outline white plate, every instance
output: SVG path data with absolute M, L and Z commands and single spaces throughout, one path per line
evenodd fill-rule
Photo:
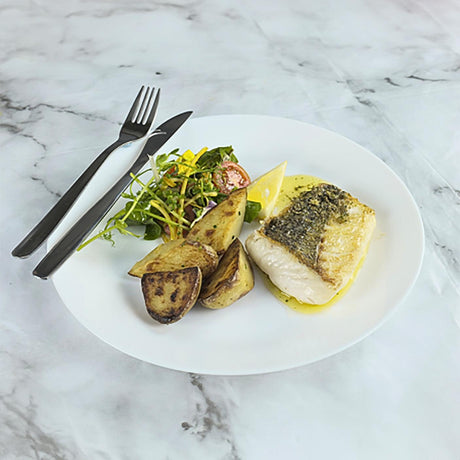
M 256 287 L 246 296 L 228 308 L 215 311 L 196 306 L 180 321 L 168 326 L 157 324 L 145 311 L 139 280 L 125 274 L 132 264 L 152 249 L 154 243 L 118 235 L 115 248 L 100 239 L 72 257 L 52 277 L 57 290 L 67 307 L 86 328 L 101 339 L 122 352 L 147 362 L 173 369 L 198 373 L 221 375 L 243 375 L 283 370 L 313 362 L 338 352 L 355 343 L 375 330 L 395 309 L 414 284 L 420 268 L 424 249 L 423 227 L 416 204 L 402 181 L 380 160 L 364 148 L 337 134 L 315 126 L 293 120 L 255 115 L 226 115 L 193 119 L 186 123 L 161 151 L 166 152 L 178 147 L 197 151 L 204 146 L 233 145 L 240 162 L 254 178 L 287 159 L 287 175 L 303 173 L 318 176 L 343 188 L 376 210 L 377 225 L 367 258 L 354 284 L 345 296 L 331 307 L 316 314 L 302 314 L 290 310 L 268 292 L 260 278 L 256 274 Z M 126 167 L 128 155 L 116 155 L 102 169 L 49 241 L 49 248 L 76 219 Z M 244 241 L 250 230 L 246 225 L 240 240 Z

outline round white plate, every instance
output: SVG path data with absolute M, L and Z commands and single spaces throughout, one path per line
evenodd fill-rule
M 318 176 L 346 190 L 376 211 L 377 225 L 367 258 L 354 284 L 345 296 L 331 307 L 315 314 L 300 314 L 288 308 L 270 294 L 256 273 L 256 287 L 247 295 L 228 308 L 215 311 L 196 306 L 180 321 L 171 325 L 160 325 L 150 318 L 145 309 L 139 279 L 127 276 L 128 269 L 157 243 L 117 235 L 115 247 L 100 239 L 72 257 L 51 277 L 68 310 L 90 331 L 104 341 L 122 352 L 147 362 L 177 370 L 216 375 L 244 375 L 284 370 L 316 361 L 340 351 L 368 335 L 383 322 L 407 294 L 416 280 L 422 261 L 424 246 L 423 226 L 416 204 L 404 184 L 383 162 L 359 145 L 337 134 L 315 126 L 289 119 L 250 115 L 222 115 L 189 120 L 161 151 L 167 152 L 177 147 L 197 151 L 202 147 L 233 145 L 238 159 L 254 179 L 287 158 L 288 162 L 286 175 L 307 174 Z M 121 149 L 101 170 L 49 241 L 49 248 L 127 166 L 130 154 Z M 241 240 L 256 226 L 245 225 Z

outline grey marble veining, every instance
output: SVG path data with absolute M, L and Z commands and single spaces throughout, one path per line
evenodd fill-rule
M 0 459 L 269 459 L 288 458 L 457 459 L 460 452 L 460 404 L 459 400 L 460 248 L 460 5 L 454 0 L 377 0 L 253 2 L 201 0 L 170 2 L 114 0 L 55 2 L 50 0 L 20 1 L 4 0 L 0 5 L 0 127 L 2 222 L 1 230 L 0 351 Z M 367 339 L 341 353 L 306 367 L 273 374 L 238 378 L 203 376 L 172 371 L 137 361 L 114 350 L 86 331 L 67 311 L 51 284 L 33 279 L 30 274 L 38 259 L 14 260 L 9 251 L 43 215 L 104 146 L 111 143 L 140 83 L 160 85 L 164 94 L 158 120 L 190 108 L 199 116 L 227 113 L 255 113 L 290 117 L 331 129 L 363 145 L 387 163 L 409 187 L 421 211 L 426 231 L 426 252 L 421 274 L 412 292 L 389 321 Z

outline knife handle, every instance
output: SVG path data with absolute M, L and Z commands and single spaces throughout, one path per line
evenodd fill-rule
M 133 167 L 125 174 L 87 211 L 59 241 L 41 261 L 36 267 L 33 272 L 34 276 L 44 279 L 46 279 L 58 268 L 62 265 L 73 252 L 100 222 L 120 196 L 123 191 L 131 181 L 131 174 Z
M 113 151 L 121 145 L 127 142 L 127 139 L 119 139 L 104 150 L 90 165 L 72 185 L 43 218 L 12 251 L 12 256 L 23 258 L 27 257 L 40 247 L 47 238 L 66 214 L 96 172 L 112 151 Z

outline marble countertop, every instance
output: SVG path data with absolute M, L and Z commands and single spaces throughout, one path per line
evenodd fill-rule
M 454 0 L 435 2 L 427 0 L 347 0 L 342 2 L 193 0 L 180 2 L 77 0 L 71 2 L 4 0 L 0 6 L 0 126 L 2 221 L 1 229 L 2 279 L 0 298 L 0 459 L 305 459 L 458 459 L 460 454 L 460 304 L 460 191 L 460 5 Z M 333 130 L 361 144 L 387 163 L 406 183 L 420 208 L 426 232 L 426 251 L 421 273 L 412 292 L 383 326 L 355 346 L 314 364 L 278 373 L 244 377 L 214 377 L 178 372 L 144 363 L 112 349 L 82 327 L 67 310 L 51 283 L 32 278 L 31 272 L 45 250 L 24 261 L 11 258 L 10 251 L 102 149 L 111 143 L 138 87 L 145 82 L 162 87 L 163 97 L 158 119 L 192 108 L 197 116 L 227 113 L 255 113 L 294 118 Z

